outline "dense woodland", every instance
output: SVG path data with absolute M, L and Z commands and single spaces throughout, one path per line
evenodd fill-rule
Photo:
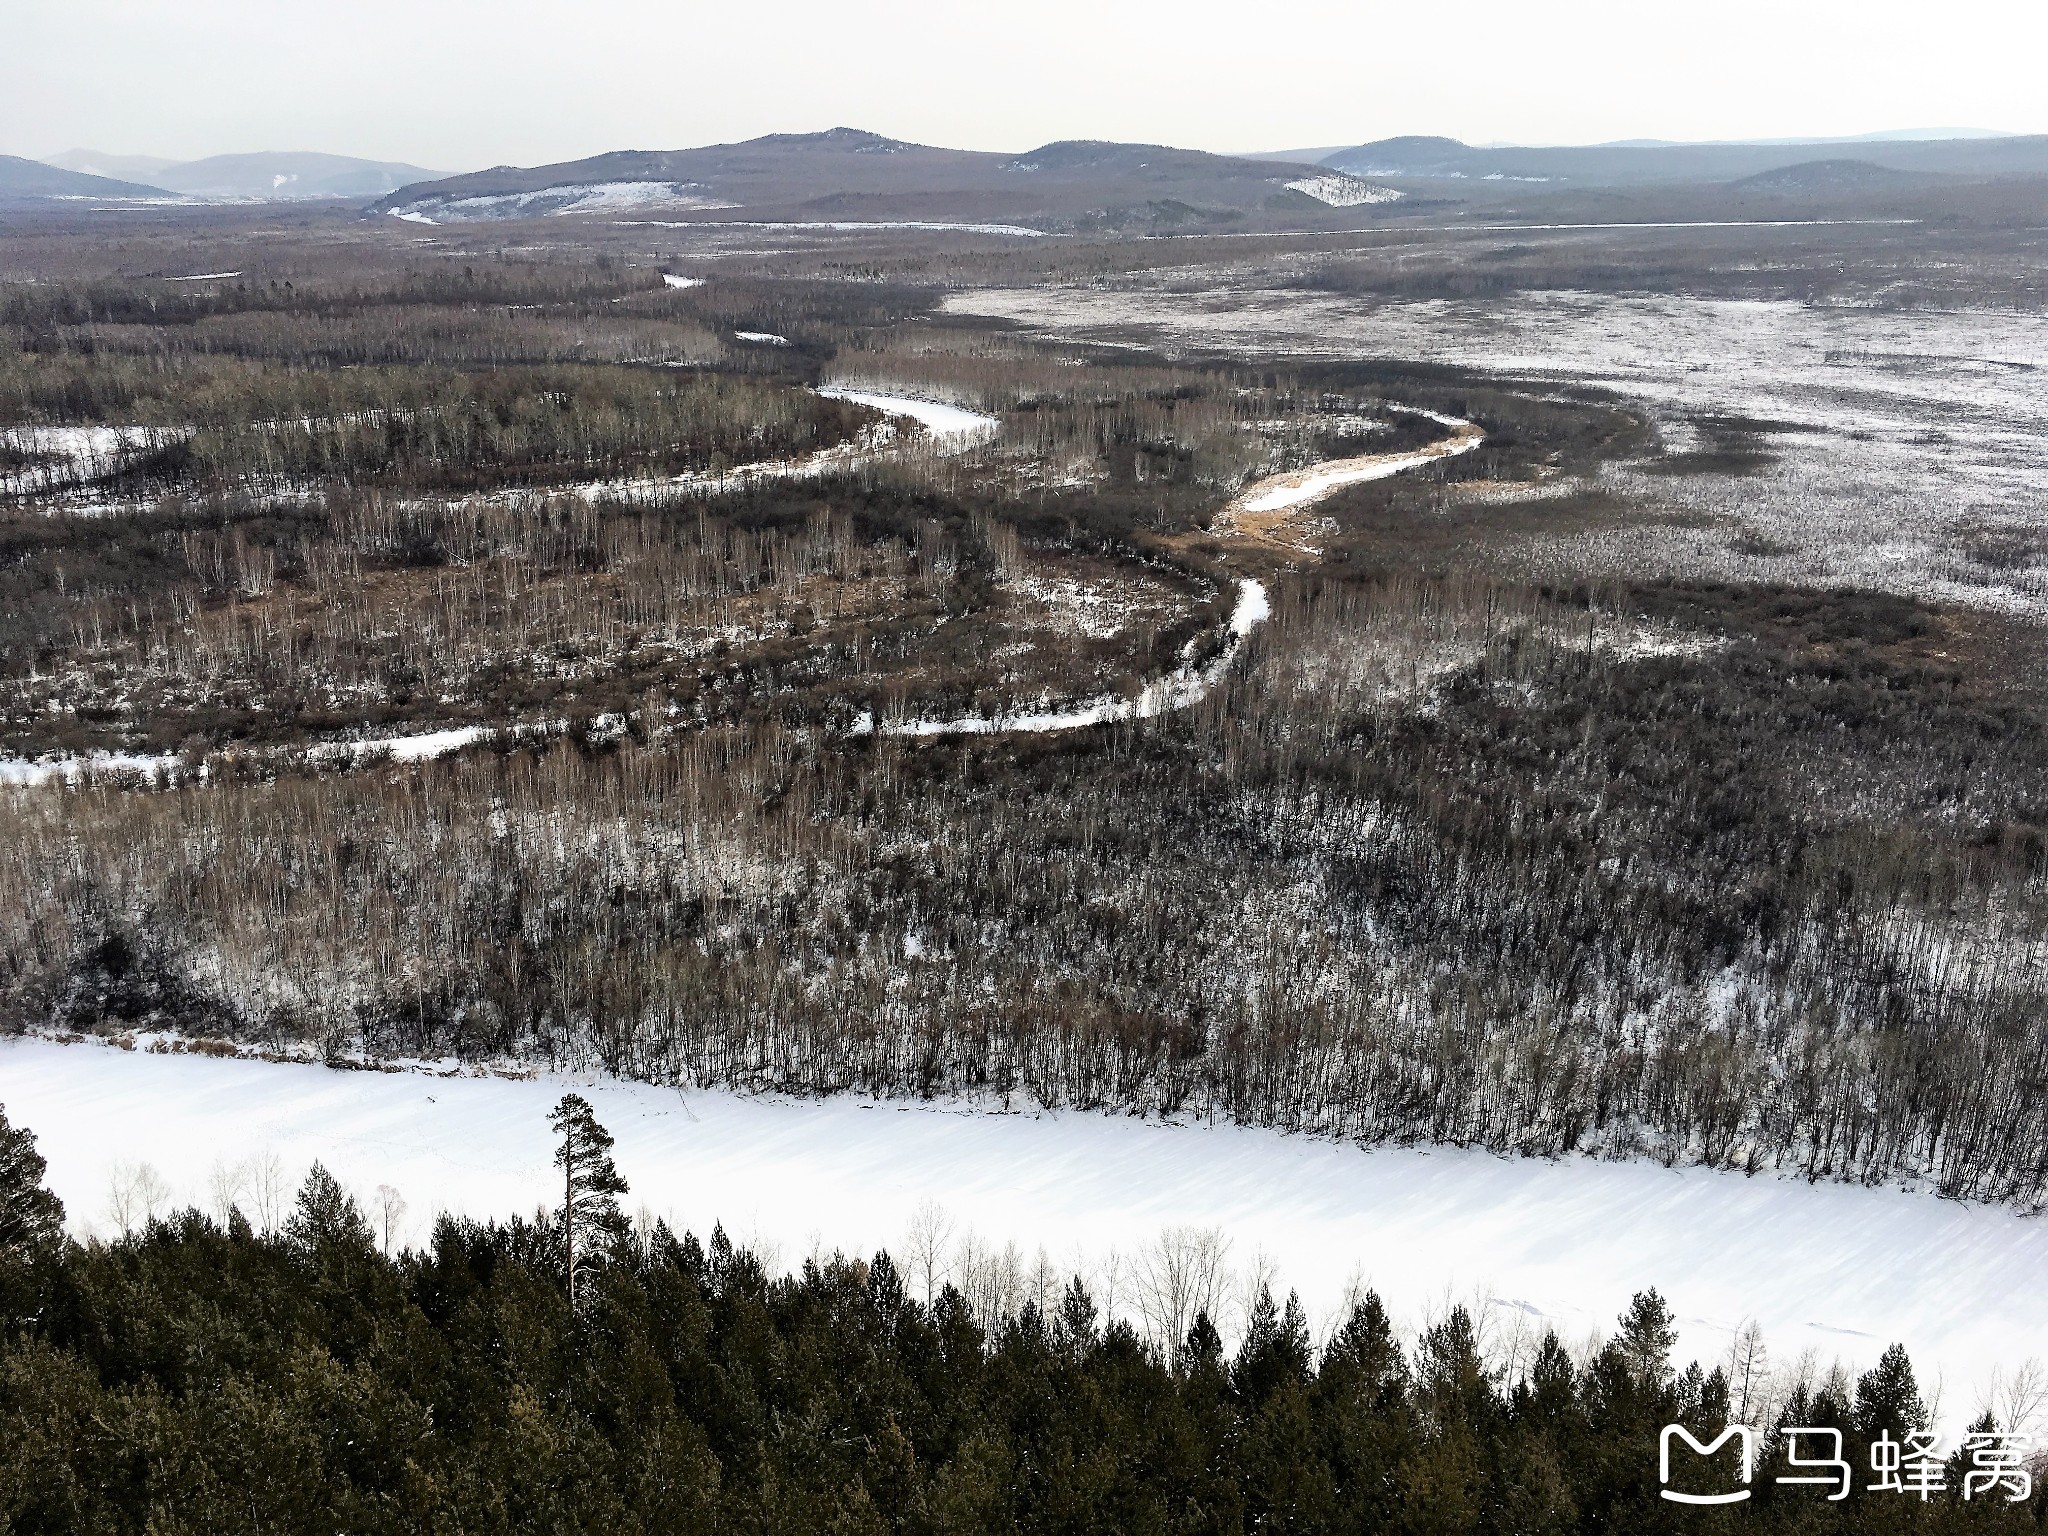
M 1080 348 L 944 318 L 910 260 L 822 273 L 811 256 L 679 289 L 644 254 L 306 249 L 262 275 L 201 287 L 137 278 L 0 284 L 0 415 L 10 427 L 193 429 L 108 480 L 17 490 L 0 516 L 0 745 L 19 758 L 106 748 L 179 755 L 158 775 L 96 774 L 5 794 L 0 1017 L 9 1028 L 224 1036 L 256 1047 L 592 1063 L 635 1076 L 812 1093 L 963 1094 L 1284 1126 L 1368 1142 L 1450 1141 L 1547 1156 L 1575 1150 L 1932 1188 L 2031 1208 L 2048 1195 L 2048 775 L 2037 634 L 2015 623 L 1887 596 L 1648 579 L 1583 582 L 1535 555 L 1638 514 L 1597 479 L 1618 458 L 1685 475 L 1753 470 L 1775 450 L 1753 423 L 1707 422 L 1700 449 L 1665 455 L 1627 402 L 1419 366 L 1174 361 L 1131 348 Z M 1445 431 L 1402 405 L 1471 418 L 1488 433 L 1478 453 L 1333 497 L 1288 544 L 1224 536 L 1215 515 L 1250 478 L 1337 455 L 1410 448 Z M 1192 711 L 1063 735 L 902 741 L 860 726 L 1125 692 L 1187 659 L 1229 658 L 1225 681 Z M 878 419 L 808 390 L 825 378 L 925 394 L 996 415 L 994 441 L 944 455 L 910 436 L 816 475 L 662 487 L 657 477 L 860 443 Z M 454 725 L 500 732 L 442 762 L 390 763 L 347 742 Z M 1234 651 L 1219 626 L 1241 578 L 1267 582 L 1275 617 Z
M 573 1098 L 555 1116 L 572 1181 L 561 1209 L 499 1225 L 443 1219 L 426 1250 L 385 1253 L 353 1200 L 317 1164 L 279 1230 L 260 1234 L 237 1208 L 222 1223 L 190 1210 L 109 1245 L 65 1240 L 30 1136 L 0 1119 L 0 1529 L 12 1533 L 500 1532 L 1566 1532 L 1657 1531 L 2025 1532 L 2042 1528 L 2048 1497 L 1987 1481 L 1963 1448 L 1930 1464 L 1929 1495 L 1870 1490 L 1868 1447 L 1925 1429 L 1929 1407 L 1897 1346 L 1863 1376 L 1802 1379 L 1767 1409 L 1750 1502 L 1723 1509 L 1687 1508 L 1659 1500 L 1658 1434 L 1678 1422 L 1707 1442 L 1727 1424 L 1761 1417 L 1745 1361 L 1677 1367 L 1671 1313 L 1653 1288 L 1639 1293 L 1608 1340 L 1577 1357 L 1550 1334 L 1511 1367 L 1491 1357 L 1472 1314 L 1454 1306 L 1407 1341 L 1368 1292 L 1325 1340 L 1312 1339 L 1297 1302 L 1259 1294 L 1233 1351 L 1203 1311 L 1181 1336 L 1159 1344 L 1100 1308 L 1082 1281 L 1007 1308 L 978 1308 L 948 1282 L 928 1302 L 892 1257 L 828 1258 L 778 1279 L 715 1230 L 708 1243 L 620 1220 L 603 1130 Z M 1822 1488 L 1786 1485 L 1786 1425 L 1837 1428 L 1856 1486 L 1838 1503 Z M 1740 1487 L 1733 1454 L 1675 1457 L 1670 1487 L 1701 1493 Z M 564 1229 L 590 1234 L 571 1283 Z

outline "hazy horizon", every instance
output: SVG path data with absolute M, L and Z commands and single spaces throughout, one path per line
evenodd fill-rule
M 1019 151 L 1059 138 L 1134 139 L 1237 154 L 1353 144 L 1408 133 L 1534 145 L 1848 137 L 1927 124 L 1967 123 L 2012 133 L 2048 131 L 2048 110 L 2031 63 L 2048 49 L 2048 15 L 1988 0 L 1962 0 L 1931 30 L 1926 6 L 1882 2 L 1863 7 L 1853 30 L 1815 0 L 1738 0 L 1719 9 L 1715 27 L 1606 0 L 1543 8 L 1481 0 L 1449 22 L 1401 6 L 1288 0 L 1255 29 L 1214 25 L 1152 0 L 1112 9 L 1048 0 L 1024 28 L 1010 16 L 884 1 L 856 12 L 807 0 L 775 8 L 683 11 L 646 0 L 595 0 L 570 18 L 533 0 L 449 0 L 425 6 L 370 0 L 346 11 L 288 12 L 250 0 L 194 0 L 172 12 L 132 0 L 18 0 L 9 24 L 14 68 L 0 111 L 0 152 L 40 159 L 78 149 L 183 161 L 230 153 L 305 149 L 452 170 L 568 160 L 619 148 L 677 148 L 844 125 L 949 148 Z
M 1816 147 L 1907 141 L 2016 137 L 2007 131 L 1976 128 L 1939 127 L 1777 138 L 1686 140 L 1640 138 L 1594 141 L 1571 145 L 1523 140 L 1492 140 L 1471 144 L 1473 148 L 1651 147 L 1680 145 L 1781 144 L 1789 147 L 1810 144 Z M 92 154 L 110 161 L 162 160 L 166 168 L 210 159 L 263 154 L 319 154 L 348 156 L 350 150 L 310 145 L 242 147 L 184 159 L 157 154 L 147 147 L 138 149 L 81 143 L 32 154 L 0 147 L 0 152 L 46 163 Z M 1372 140 L 1359 139 L 1345 144 L 1277 146 L 1219 152 L 1253 156 L 1269 156 L 1289 153 L 1322 154 Z M 486 168 L 483 164 L 427 165 L 416 157 L 358 156 L 386 164 L 407 164 L 439 174 L 458 175 Z M 669 150 L 694 148 L 738 140 L 722 139 L 689 144 L 638 144 L 613 146 L 623 150 Z M 1007 145 L 1002 148 L 1021 152 L 1053 140 L 1042 140 L 1029 144 Z M 767 129 L 771 133 L 820 131 L 807 129 Z M 861 128 L 863 124 L 851 123 L 831 126 Z M 933 147 L 962 148 L 967 146 L 941 144 Z M 100 173 L 121 178 L 117 170 Z

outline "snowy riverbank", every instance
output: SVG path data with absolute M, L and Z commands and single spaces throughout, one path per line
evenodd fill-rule
M 1241 641 L 1270 616 L 1270 604 L 1264 584 L 1249 578 L 1239 583 L 1239 596 L 1229 621 L 1226 648 L 1206 665 L 1198 666 L 1190 659 L 1168 675 L 1151 681 L 1133 695 L 1102 696 L 1063 708 L 1040 708 L 993 716 L 973 715 L 940 719 L 891 720 L 878 723 L 865 715 L 852 733 L 921 738 L 966 734 L 1049 733 L 1125 721 L 1153 718 L 1198 704 L 1222 677 Z
M 1229 1126 L 1175 1125 L 1081 1112 L 999 1114 L 955 1104 L 790 1101 L 604 1081 L 579 1086 L 613 1132 L 635 1204 L 703 1233 L 717 1220 L 738 1238 L 778 1248 L 786 1266 L 813 1249 L 899 1247 L 920 1203 L 934 1201 L 987 1246 L 1046 1251 L 1056 1265 L 1104 1274 L 1113 1249 L 1126 1260 L 1169 1226 L 1218 1228 L 1242 1271 L 1261 1253 L 1318 1318 L 1333 1313 L 1354 1278 L 1374 1285 L 1411 1324 L 1445 1301 L 1488 1291 L 1496 1327 L 1527 1319 L 1574 1341 L 1610 1322 L 1637 1288 L 1659 1286 L 1682 1319 L 1682 1354 L 1716 1358 L 1745 1319 L 1757 1319 L 1780 1363 L 1809 1350 L 1856 1367 L 1896 1339 L 1906 1343 L 1928 1386 L 1944 1382 L 1944 1416 L 1969 1412 L 1992 1371 L 2048 1351 L 2039 1277 L 2048 1272 L 2048 1222 L 1905 1192 L 1576 1159 L 1552 1164 L 1450 1149 L 1374 1150 Z M 207 1205 L 215 1169 L 251 1168 L 270 1155 L 287 1186 L 317 1158 L 365 1197 L 389 1184 L 408 1202 L 407 1237 L 420 1240 L 436 1208 L 482 1217 L 531 1211 L 553 1196 L 546 1114 L 565 1082 L 357 1071 L 20 1040 L 0 1042 L 0 1104 L 36 1133 L 76 1231 L 110 1232 L 109 1193 L 117 1172 L 152 1164 L 170 1201 Z

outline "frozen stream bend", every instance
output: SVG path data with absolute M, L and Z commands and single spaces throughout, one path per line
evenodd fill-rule
M 794 459 L 770 460 L 739 465 L 722 474 L 695 472 L 671 477 L 587 482 L 569 489 L 586 499 L 646 500 L 680 491 L 716 494 L 762 481 L 811 479 L 872 464 L 905 450 L 893 420 L 874 427 L 855 440 Z M 923 434 L 918 441 L 940 456 L 961 454 L 994 438 L 1001 428 L 997 418 L 943 402 L 840 385 L 826 385 L 814 391 L 820 396 L 872 408 L 890 417 L 915 423 Z
M 44 509 L 53 513 L 103 514 L 119 507 L 96 494 L 95 485 L 125 468 L 136 456 L 189 436 L 191 428 L 95 427 L 68 428 L 0 427 L 0 443 L 49 458 L 49 465 L 0 474 L 0 496 L 31 495 L 44 490 L 64 498 Z M 814 478 L 904 451 L 894 422 L 879 425 L 852 442 L 797 458 L 743 464 L 721 474 L 695 472 L 674 476 L 590 481 L 559 488 L 572 495 L 633 500 L 679 491 L 720 492 L 764 480 Z M 943 402 L 842 385 L 827 385 L 815 391 L 819 396 L 865 406 L 922 429 L 919 441 L 941 456 L 961 453 L 992 439 L 1001 428 L 997 418 Z
M 1625 1162 L 1505 1158 L 1463 1149 L 1376 1149 L 1229 1125 L 1170 1123 L 1084 1111 L 1000 1113 L 959 1103 L 879 1102 L 846 1094 L 810 1101 L 574 1078 L 616 1140 L 619 1168 L 633 1186 L 627 1202 L 703 1235 L 719 1220 L 736 1241 L 778 1243 L 785 1269 L 816 1248 L 861 1253 L 899 1244 L 919 1203 L 932 1199 L 994 1251 L 1010 1241 L 1104 1287 L 1112 1249 L 1125 1265 L 1168 1226 L 1216 1227 L 1241 1272 L 1263 1253 L 1320 1324 L 1333 1316 L 1353 1279 L 1375 1286 L 1408 1327 L 1475 1294 L 1496 1331 L 1525 1319 L 1573 1343 L 1611 1325 L 1633 1292 L 1654 1284 L 1670 1299 L 1681 1325 L 1680 1358 L 1715 1362 L 1744 1321 L 1757 1320 L 1778 1366 L 1807 1352 L 1866 1368 L 1889 1341 L 1903 1341 L 1952 1428 L 1972 1413 L 1994 1370 L 2048 1354 L 2048 1313 L 2039 1304 L 2048 1261 L 2048 1221 L 1903 1191 Z M 363 1197 L 388 1183 L 409 1203 L 403 1239 L 423 1242 L 439 1210 L 479 1218 L 530 1213 L 554 1195 L 547 1111 L 573 1081 L 340 1070 L 27 1039 L 0 1041 L 0 1097 L 11 1120 L 34 1130 L 75 1232 L 110 1234 L 109 1193 L 118 1170 L 152 1164 L 175 1204 L 209 1205 L 212 1175 L 272 1154 L 287 1197 L 316 1158 Z
M 1196 705 L 1222 677 L 1242 640 L 1270 616 L 1270 599 L 1262 581 L 1243 578 L 1229 622 L 1225 649 L 1206 665 L 1198 666 L 1191 655 L 1173 672 L 1130 695 L 1105 695 L 1064 707 L 1043 706 L 994 716 L 977 715 L 878 722 L 864 714 L 852 733 L 921 738 L 966 734 L 1045 733 L 1154 717 Z M 1452 429 L 1449 436 L 1418 450 L 1328 461 L 1306 469 L 1261 479 L 1242 491 L 1216 520 L 1215 532 L 1227 536 L 1251 535 L 1274 541 L 1277 528 L 1344 487 L 1389 477 L 1469 452 L 1484 441 L 1484 432 L 1469 420 L 1401 407 Z M 1304 546 L 1289 545 L 1300 553 L 1315 554 Z

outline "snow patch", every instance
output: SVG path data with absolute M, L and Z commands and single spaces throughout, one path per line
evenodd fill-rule
M 52 756 L 35 759 L 0 758 L 0 786 L 35 788 L 59 782 L 74 785 L 89 775 L 128 773 L 149 776 L 178 773 L 187 761 L 179 754 L 143 755 L 101 751 L 79 756 Z M 444 757 L 502 733 L 495 727 L 465 726 L 407 735 L 320 743 L 303 749 L 305 759 L 316 762 L 346 762 L 353 767 L 372 757 L 385 756 L 395 762 L 418 762 Z M 232 749 L 242 758 L 287 758 L 299 749 L 288 747 Z M 503 733 L 518 737 L 555 733 L 564 728 L 559 722 L 534 726 L 505 727 Z M 195 772 L 200 779 L 209 777 L 204 761 Z
M 1399 201 L 1403 194 L 1397 190 L 1338 173 L 1287 181 L 1284 186 L 1332 207 L 1346 208 Z
M 35 759 L 0 758 L 0 786 L 32 788 L 56 782 L 77 783 L 85 776 L 124 773 L 153 776 L 160 772 L 169 772 L 182 761 L 177 755 L 142 755 L 108 752 L 95 752 L 82 757 L 71 756 Z
M 390 210 L 394 217 L 429 224 L 627 212 L 652 208 L 721 209 L 739 206 L 710 196 L 708 188 L 696 183 L 664 181 L 616 181 L 612 182 L 567 184 L 528 192 L 423 198 Z
M 26 494 L 53 490 L 65 485 L 101 479 L 116 473 L 130 458 L 168 445 L 188 435 L 190 429 L 101 426 L 23 426 L 0 430 L 0 443 L 45 462 L 0 475 L 0 495 Z
M 901 220 L 828 221 L 715 221 L 694 220 L 674 223 L 659 221 L 621 221 L 646 224 L 652 227 L 698 229 L 741 229 L 753 231 L 794 232 L 820 231 L 824 232 L 911 231 L 942 233 L 968 233 L 1037 238 L 1045 236 L 1046 231 L 1019 225 L 938 221 Z
M 994 436 L 1000 425 L 996 418 L 943 402 L 858 389 L 842 385 L 829 385 L 817 389 L 820 396 L 870 407 L 891 415 L 908 417 L 916 421 L 935 439 L 981 441 Z

